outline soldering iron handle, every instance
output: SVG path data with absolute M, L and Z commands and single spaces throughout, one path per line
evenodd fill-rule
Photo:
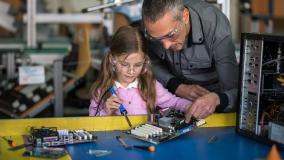
M 126 115 L 127 114 L 127 110 L 125 108 L 123 104 L 120 104 L 119 108 L 120 112 L 122 115 Z M 111 88 L 111 94 L 117 94 L 114 88 Z

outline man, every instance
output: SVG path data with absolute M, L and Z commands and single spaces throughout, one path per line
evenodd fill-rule
M 228 112 L 235 111 L 236 107 L 238 87 L 238 66 L 234 52 L 234 46 L 232 40 L 230 26 L 229 22 L 224 14 L 220 10 L 209 4 L 200 0 L 189 0 L 185 3 L 181 0 L 144 0 L 142 10 L 143 25 L 142 29 L 145 37 L 155 76 L 160 82 L 172 92 L 179 96 L 192 100 L 194 104 L 187 110 L 186 117 L 186 121 L 189 122 L 192 116 L 199 118 L 205 118 L 215 111 L 220 112 Z

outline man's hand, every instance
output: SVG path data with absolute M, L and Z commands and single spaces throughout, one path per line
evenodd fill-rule
M 206 94 L 211 93 L 208 90 L 198 85 L 192 85 L 180 84 L 177 88 L 175 93 L 176 93 L 177 96 L 185 98 L 193 101 L 200 97 L 205 95 Z
M 216 93 L 212 92 L 196 99 L 192 104 L 192 106 L 187 109 L 185 117 L 186 118 L 186 122 L 189 123 L 191 119 L 192 116 L 196 118 L 204 118 L 208 116 L 214 112 L 216 108 L 220 103 L 220 101 L 219 97 Z

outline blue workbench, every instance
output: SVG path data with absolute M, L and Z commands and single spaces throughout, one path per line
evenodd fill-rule
M 215 160 L 227 159 L 234 160 L 252 160 L 262 158 L 264 158 L 270 150 L 270 146 L 265 145 L 235 133 L 235 128 L 231 127 L 224 127 L 222 128 L 198 128 L 190 133 L 178 138 L 155 146 L 156 148 L 155 153 L 137 149 L 131 150 L 125 150 L 120 143 L 116 140 L 115 136 L 120 135 L 129 145 L 149 145 L 149 143 L 137 140 L 129 137 L 119 131 L 105 132 L 97 132 L 98 138 L 96 143 L 79 144 L 67 146 L 67 149 L 73 160 L 83 160 L 95 159 L 106 160 L 110 159 L 125 160 L 137 160 L 154 159 L 159 160 L 170 159 L 174 160 L 176 159 L 181 160 L 185 159 L 206 160 L 206 159 Z M 88 154 L 89 149 L 94 150 L 111 150 L 112 154 L 101 157 L 98 157 Z M 208 144 L 208 140 L 214 135 L 218 138 L 212 143 Z M 280 152 L 282 159 L 284 156 L 284 152 Z

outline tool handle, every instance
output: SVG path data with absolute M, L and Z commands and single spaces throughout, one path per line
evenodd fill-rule
M 120 105 L 119 109 L 121 114 L 123 115 L 127 115 L 127 111 L 124 106 L 125 105 L 121 104 Z M 117 94 L 114 88 L 111 88 L 111 94 L 113 94 L 117 95 Z
M 153 152 L 155 151 L 155 147 L 153 146 L 149 146 L 139 145 L 135 145 L 132 147 L 137 148 L 148 151 Z

